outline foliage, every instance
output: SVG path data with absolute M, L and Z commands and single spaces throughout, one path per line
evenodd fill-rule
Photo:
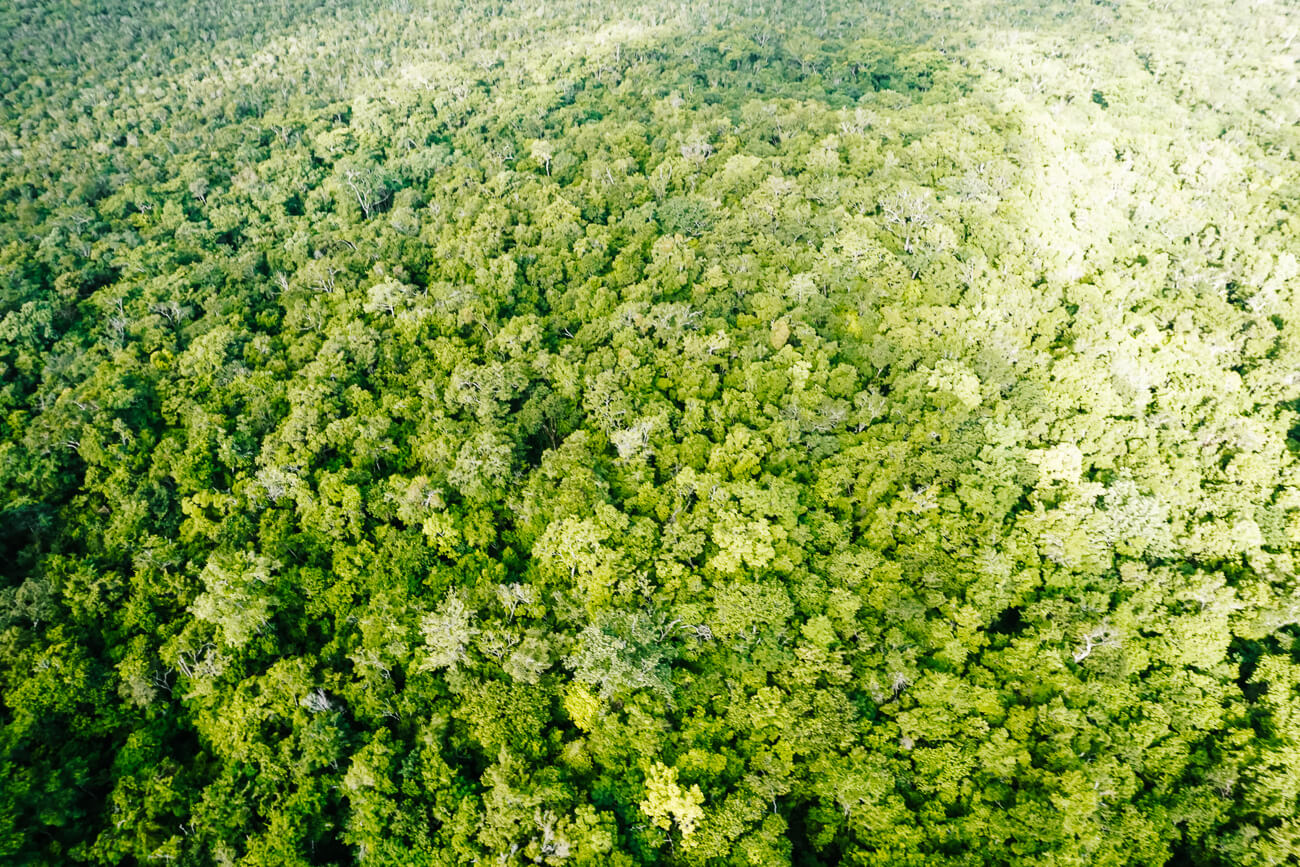
M 0 861 L 17 864 L 985 865 L 1276 865 L 1300 860 L 1300 461 L 1300 232 L 1295 10 L 1269 0 L 1173 3 L 585 2 L 454 3 L 447 0 L 20 1 L 0 14 L 0 512 Z

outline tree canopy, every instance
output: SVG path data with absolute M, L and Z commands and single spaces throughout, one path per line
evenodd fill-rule
M 16 864 L 460 865 L 1281 865 L 1300 858 L 1300 213 L 1297 10 L 1277 0 L 1113 3 L 794 0 L 453 2 L 449 0 L 18 0 L 0 15 L 0 544 L 0 861 Z

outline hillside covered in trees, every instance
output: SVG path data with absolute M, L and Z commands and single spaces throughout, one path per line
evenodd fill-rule
M 963 2 L 939 0 L 491 0 L 14 0 L 0 10 L 0 863 L 19 865 L 927 865 L 1286 865 L 1300 860 L 1300 95 L 1300 10 L 1281 0 Z

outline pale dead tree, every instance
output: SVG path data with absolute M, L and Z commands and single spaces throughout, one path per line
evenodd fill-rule
M 702 167 L 708 156 L 713 153 L 713 147 L 709 142 L 696 138 L 681 145 L 679 151 L 682 157 L 698 168 Z
M 668 636 L 672 634 L 673 630 L 681 624 L 681 619 L 677 619 L 660 625 L 657 632 L 657 640 L 662 643 L 666 640 Z
M 852 118 L 847 118 L 840 123 L 840 129 L 843 134 L 850 135 L 860 135 L 872 127 L 872 121 L 870 115 L 861 108 L 857 108 Z
M 513 621 L 519 605 L 530 606 L 536 602 L 536 591 L 531 585 L 516 583 L 496 585 L 497 595 L 507 612 L 509 620 Z
M 833 404 L 822 406 L 818 419 L 810 424 L 810 429 L 814 432 L 823 433 L 838 429 L 847 419 L 848 411 L 846 407 Z
M 530 148 L 530 155 L 535 161 L 542 162 L 549 177 L 551 174 L 551 165 L 554 158 L 554 150 L 551 144 L 543 140 L 538 140 L 533 142 Z
M 323 274 L 317 277 L 311 286 L 313 291 L 323 294 L 332 294 L 336 292 L 335 275 L 339 273 L 339 269 L 332 267 L 326 267 Z
M 123 312 L 120 312 L 109 317 L 106 324 L 106 329 L 111 340 L 120 345 L 125 343 L 127 330 L 128 321 Z
M 385 679 L 391 679 L 391 670 L 378 651 L 366 648 L 358 651 L 350 657 L 358 669 L 370 669 L 377 672 Z
M 420 630 L 425 643 L 424 648 L 426 657 L 418 669 L 424 671 L 453 668 L 467 658 L 470 644 L 481 631 L 474 623 L 475 614 L 458 595 L 452 593 L 447 596 L 439 612 L 427 614 L 421 621 Z
M 630 427 L 621 429 L 610 434 L 610 439 L 617 449 L 620 461 L 625 461 L 641 455 L 649 446 L 650 436 L 654 429 L 655 419 L 642 419 Z
M 324 312 L 318 309 L 313 309 L 306 312 L 303 317 L 303 323 L 299 327 L 299 331 L 313 331 L 318 333 L 322 331 L 324 327 L 326 318 Z
M 387 201 L 391 195 L 386 182 L 378 170 L 372 168 L 363 170 L 359 169 L 346 169 L 343 176 L 344 182 L 351 191 L 364 215 L 367 219 Z
M 1096 649 L 1119 643 L 1119 633 L 1106 623 L 1104 623 L 1083 636 L 1083 647 L 1073 652 L 1072 656 L 1076 664 L 1081 663 Z
M 211 667 L 208 662 L 216 650 L 215 645 L 211 643 L 206 643 L 195 650 L 181 650 L 177 656 L 177 666 L 184 675 L 191 678 L 198 676 Z
M 534 822 L 537 828 L 541 833 L 541 838 L 539 842 L 541 854 L 549 858 L 564 859 L 570 855 L 570 843 L 562 837 L 557 837 L 555 830 L 557 818 L 553 812 L 549 811 L 543 812 L 540 807 L 535 809 Z
M 383 716 L 399 723 L 403 721 L 403 716 L 399 708 L 393 703 L 391 699 L 386 699 L 384 705 Z
M 903 242 L 905 252 L 912 253 L 916 242 L 923 229 L 933 223 L 934 219 L 927 199 L 913 191 L 904 190 L 884 199 L 879 204 L 889 230 Z
M 174 301 L 156 303 L 150 310 L 168 321 L 174 327 L 178 326 L 184 319 L 188 318 L 189 312 L 188 308 L 182 306 Z
M 500 630 L 490 629 L 483 631 L 477 641 L 477 646 L 482 652 L 500 662 L 509 651 L 521 642 L 521 638 L 517 635 Z
M 316 713 L 328 712 L 334 708 L 323 688 L 317 688 L 301 700 L 300 704 L 310 712 Z
M 650 183 L 651 189 L 657 200 L 661 200 L 665 197 L 673 175 L 673 168 L 671 164 L 665 161 L 659 164 L 650 179 Z
M 1093 782 L 1093 789 L 1098 793 L 1098 797 L 1101 801 L 1108 797 L 1114 797 L 1117 792 L 1113 789 L 1101 789 L 1102 781 L 1098 780 Z
M 699 624 L 697 625 L 683 625 L 681 628 L 685 631 L 689 632 L 694 635 L 698 643 L 702 644 L 708 642 L 713 641 L 715 637 L 710 628 L 707 624 Z
M 160 672 L 156 670 L 152 673 L 151 684 L 154 688 L 161 690 L 165 690 L 169 695 L 172 694 L 172 685 L 169 679 L 174 672 L 170 667 L 164 671 Z
M 367 295 L 367 300 L 363 307 L 366 312 L 377 313 L 385 313 L 391 316 L 396 316 L 396 312 L 402 301 L 408 294 L 403 286 L 391 280 L 385 280 L 369 288 Z
M 271 128 L 276 134 L 282 144 L 288 145 L 291 136 L 295 131 L 292 126 L 285 124 L 274 124 Z
M 272 503 L 278 502 L 282 498 L 292 493 L 295 487 L 299 482 L 297 475 L 290 470 L 272 466 L 263 468 L 258 471 L 255 477 L 256 486 L 260 488 Z

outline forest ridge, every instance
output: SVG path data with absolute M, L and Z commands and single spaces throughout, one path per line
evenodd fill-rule
M 0 15 L 0 862 L 18 865 L 566 865 L 595 867 L 1285 865 L 1300 861 L 1300 90 L 1300 9 L 1281 0 L 1160 2 L 518 0 L 12 0 Z

